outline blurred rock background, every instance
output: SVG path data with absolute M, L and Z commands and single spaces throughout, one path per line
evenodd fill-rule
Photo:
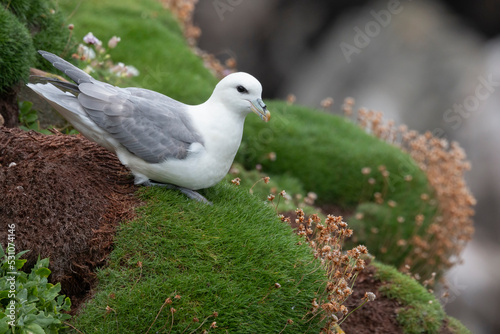
M 296 96 L 296 103 L 316 107 L 328 96 L 335 100 L 333 111 L 340 111 L 343 98 L 354 97 L 357 106 L 384 112 L 386 118 L 422 132 L 429 130 L 439 137 L 458 141 L 465 149 L 473 167 L 467 176 L 468 184 L 478 201 L 475 219 L 476 233 L 463 255 L 464 263 L 448 272 L 450 298 L 444 301 L 447 312 L 461 320 L 475 334 L 500 333 L 500 256 L 500 111 L 500 0 L 480 0 L 476 2 L 443 0 L 427 1 L 396 0 L 380 1 L 345 0 L 332 2 L 327 0 L 304 1 L 298 0 L 210 0 L 198 2 L 193 22 L 203 30 L 198 45 L 223 61 L 235 57 L 238 70 L 254 74 L 263 84 L 265 98 L 284 98 L 291 93 Z

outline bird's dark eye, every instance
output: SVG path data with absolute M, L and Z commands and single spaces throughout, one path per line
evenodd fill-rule
M 237 87 L 237 91 L 241 93 L 248 93 L 248 90 L 244 87 L 240 85 L 238 86 Z

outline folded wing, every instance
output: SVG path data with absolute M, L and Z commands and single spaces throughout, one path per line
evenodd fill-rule
M 186 111 L 188 106 L 159 93 L 144 89 L 136 88 L 120 88 L 96 80 L 86 73 L 57 56 L 47 52 L 39 51 L 42 56 L 48 60 L 57 68 L 74 80 L 76 84 L 56 84 L 53 79 L 49 80 L 61 89 L 70 88 L 77 92 L 76 97 L 88 116 L 93 122 L 135 155 L 149 163 L 159 163 L 169 158 L 184 159 L 188 156 L 190 146 L 194 143 L 204 144 L 200 134 L 193 126 L 189 115 Z

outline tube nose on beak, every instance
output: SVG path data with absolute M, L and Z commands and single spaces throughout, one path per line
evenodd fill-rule
M 263 99 L 258 98 L 258 99 L 251 101 L 251 107 L 252 111 L 258 115 L 263 121 L 267 122 L 270 120 L 271 114 L 262 100 Z

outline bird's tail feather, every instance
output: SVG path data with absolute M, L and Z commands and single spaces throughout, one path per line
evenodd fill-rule
M 77 96 L 80 94 L 80 91 L 77 84 L 76 84 L 69 82 L 62 81 L 54 78 L 39 76 L 30 76 L 30 82 L 35 83 L 39 83 L 43 84 L 50 83 L 55 86 L 61 90 L 65 92 L 69 92 Z
M 55 67 L 64 73 L 74 81 L 78 84 L 86 82 L 92 82 L 92 77 L 88 74 L 70 63 L 52 53 L 42 50 L 37 51 Z
M 74 114 L 87 117 L 85 111 L 81 108 L 75 95 L 70 92 L 62 91 L 51 83 L 28 83 L 27 86 L 40 95 L 46 100 L 60 113 L 68 120 L 72 123 L 70 119 L 72 119 Z

